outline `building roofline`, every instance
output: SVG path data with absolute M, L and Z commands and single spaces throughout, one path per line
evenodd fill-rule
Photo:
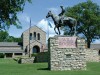
M 98 44 L 99 46 L 100 43 L 90 43 L 93 44 Z
M 41 28 L 36 25 L 30 27 L 32 28 L 33 27 L 37 27 L 38 28 L 44 32 L 47 33 L 41 29 Z M 29 28 L 27 29 L 23 32 L 22 33 L 22 34 L 27 31 L 29 30 Z
M 93 49 L 100 49 L 100 43 L 91 43 L 90 48 Z
M 0 53 L 24 53 L 24 50 L 20 49 L 9 49 L 11 50 L 5 49 L 0 49 Z
M 18 43 L 20 42 L 0 42 L 0 47 L 20 47 L 22 46 Z

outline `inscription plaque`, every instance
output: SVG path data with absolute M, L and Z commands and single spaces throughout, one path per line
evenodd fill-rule
M 58 48 L 76 48 L 76 37 L 58 37 Z

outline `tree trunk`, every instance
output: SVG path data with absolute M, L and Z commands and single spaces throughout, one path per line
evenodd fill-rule
M 90 47 L 91 44 L 89 43 L 91 43 L 90 40 L 87 40 L 87 48 L 91 48 Z
M 87 29 L 87 48 L 90 48 L 91 38 L 90 31 L 91 33 L 89 26 Z

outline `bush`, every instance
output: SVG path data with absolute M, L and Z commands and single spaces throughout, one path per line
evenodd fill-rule
M 35 53 L 31 54 L 32 57 L 36 57 L 38 54 L 39 53 Z
M 42 52 L 38 53 L 34 53 L 30 56 L 35 57 L 34 62 L 48 62 L 48 52 Z
M 33 57 L 35 57 L 34 62 L 35 64 L 37 61 L 37 59 L 38 53 L 34 53 L 30 55 Z
M 0 58 L 4 58 L 4 54 L 2 53 L 0 53 Z

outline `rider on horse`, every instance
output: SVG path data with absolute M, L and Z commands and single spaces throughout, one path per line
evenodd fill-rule
M 67 17 L 66 15 L 66 18 L 64 14 L 65 12 L 65 8 L 64 10 L 63 6 L 60 6 L 62 10 L 60 14 L 58 15 L 60 19 L 59 21 L 59 25 L 60 23 L 62 25 L 66 19 L 66 21 L 69 21 L 71 22 L 73 19 L 71 17 Z
M 71 35 L 74 31 L 74 35 L 76 35 L 76 30 L 77 20 L 71 17 L 68 17 L 64 15 L 65 11 L 63 8 L 63 6 L 60 6 L 62 10 L 62 12 L 58 15 L 53 14 L 51 11 L 49 11 L 46 17 L 46 18 L 51 17 L 54 22 L 55 26 L 54 29 L 57 35 L 58 33 L 60 36 L 60 31 L 59 27 L 64 26 L 68 26 L 69 27 L 71 32 L 70 31 Z M 56 32 L 56 28 L 57 28 L 59 33 Z
M 60 19 L 59 23 L 62 24 L 63 24 L 64 17 L 65 9 L 64 10 L 63 6 L 60 6 L 62 11 L 61 12 L 58 16 L 60 17 Z

